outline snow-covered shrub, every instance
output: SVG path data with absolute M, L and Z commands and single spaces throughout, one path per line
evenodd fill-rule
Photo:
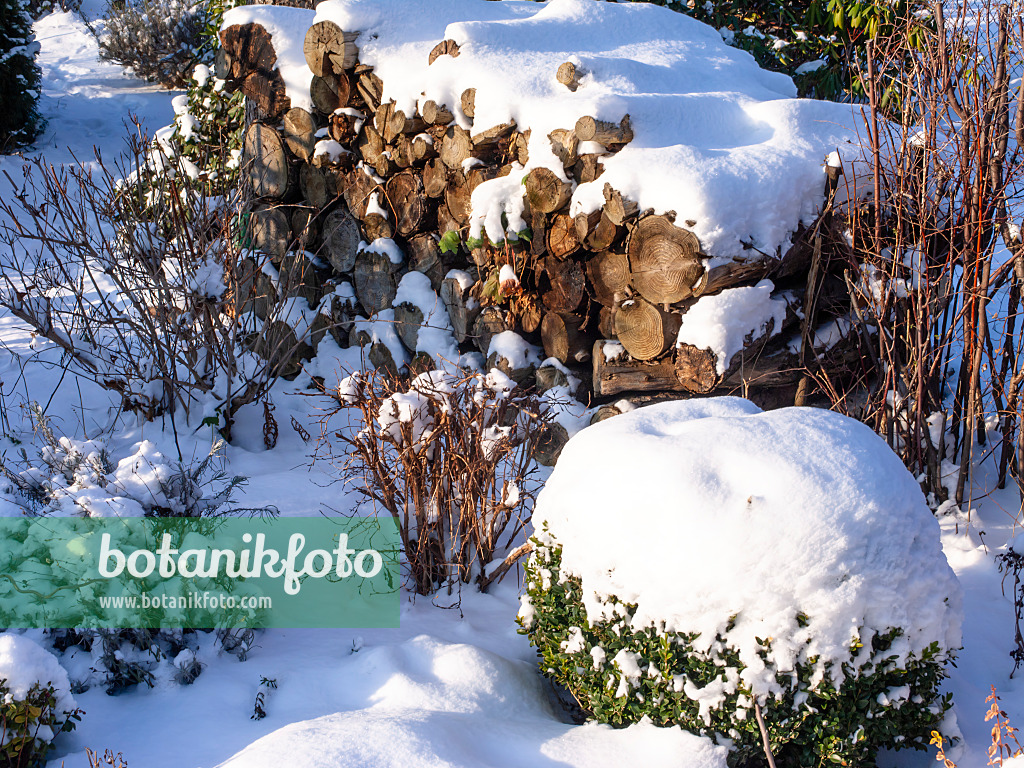
M 54 656 L 27 637 L 4 632 L 0 637 L 0 764 L 8 768 L 36 768 L 45 764 L 45 758 L 57 733 L 72 731 L 82 714 L 71 694 L 67 674 Z
M 77 13 L 81 6 L 83 0 L 28 0 L 27 4 L 29 9 L 29 13 L 33 19 L 38 19 L 50 13 L 61 12 L 68 12 Z
M 9 152 L 31 143 L 43 128 L 43 121 L 37 109 L 37 103 L 40 93 L 41 72 L 35 61 L 39 48 L 31 29 L 32 20 L 26 0 L 0 0 L 0 103 L 3 107 L 0 111 L 0 154 Z
M 246 484 L 246 477 L 228 475 L 218 464 L 223 441 L 217 443 L 206 457 L 191 464 L 166 458 L 148 439 L 136 444 L 131 453 L 114 462 L 103 439 L 81 440 L 55 434 L 37 404 L 32 404 L 31 413 L 40 444 L 37 455 L 32 458 L 23 447 L 18 462 L 0 456 L 0 491 L 22 508 L 26 515 L 58 514 L 62 516 L 107 517 L 111 516 L 210 517 L 227 514 L 258 511 L 272 514 L 277 510 L 225 510 L 238 489 Z
M 312 325 L 317 316 L 304 297 L 305 280 L 320 280 L 315 270 L 323 266 L 301 251 L 273 263 L 269 256 L 247 250 L 238 242 L 239 200 L 207 195 L 208 189 L 187 157 L 164 169 L 170 183 L 164 189 L 131 183 L 166 158 L 137 137 L 127 167 L 113 169 L 99 161 L 92 171 L 80 166 L 49 167 L 41 161 L 25 169 L 24 185 L 9 195 L 0 193 L 0 255 L 0 304 L 67 353 L 71 370 L 120 395 L 124 409 L 149 419 L 165 415 L 191 424 L 210 423 L 228 440 L 235 412 L 246 404 L 260 401 L 300 348 L 316 338 Z
M 657 724 L 676 724 L 730 746 L 733 764 L 761 760 L 761 721 L 779 766 L 872 765 L 878 748 L 926 747 L 952 702 L 939 691 L 947 663 L 960 645 L 960 588 L 941 551 L 938 528 L 913 477 L 870 429 L 848 418 L 819 409 L 789 408 L 766 413 L 736 397 L 654 404 L 586 428 L 569 442 L 536 505 L 534 543 L 519 620 L 542 655 L 541 670 L 564 686 L 596 720 L 621 726 L 648 717 Z
M 197 61 L 201 46 L 200 36 L 205 24 L 205 18 L 201 3 L 190 0 L 114 0 L 107 5 L 102 21 L 88 21 L 86 25 L 97 41 L 102 59 L 115 62 L 129 69 L 137 76 L 149 81 L 155 81 L 168 88 L 181 88 L 186 84 L 188 76 Z
M 358 372 L 342 380 L 337 392 L 331 393 L 339 403 L 338 411 L 353 411 L 355 430 L 343 429 L 335 433 L 345 451 L 335 455 L 344 480 L 380 508 L 398 518 L 403 547 L 414 588 L 422 595 L 458 581 L 469 583 L 476 572 L 483 588 L 489 583 L 487 566 L 507 548 L 529 519 L 534 491 L 532 456 L 547 418 L 539 398 L 522 390 L 504 374 L 494 368 L 491 373 L 465 376 L 441 370 L 424 372 L 409 380 L 392 380 L 379 374 Z M 325 418 L 324 435 L 330 434 L 331 413 Z

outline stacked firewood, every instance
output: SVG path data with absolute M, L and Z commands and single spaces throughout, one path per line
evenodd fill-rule
M 278 262 L 298 251 L 314 254 L 298 289 L 314 307 L 327 295 L 339 301 L 334 334 L 343 344 L 376 342 L 366 334 L 338 334 L 357 312 L 369 317 L 390 309 L 411 357 L 417 353 L 412 327 L 423 320 L 422 307 L 394 304 L 400 279 L 410 269 L 423 273 L 446 310 L 461 353 L 477 350 L 519 381 L 548 386 L 567 370 L 590 384 L 596 397 L 634 393 L 685 392 L 700 394 L 740 391 L 768 403 L 790 403 L 809 361 L 848 367 L 860 359 L 851 325 L 833 322 L 851 310 L 846 285 L 828 257 L 838 242 L 827 218 L 793 236 L 794 245 L 782 255 L 750 249 L 748 258 L 712 259 L 684 221 L 643 209 L 606 183 L 602 208 L 574 215 L 569 206 L 575 184 L 600 180 L 606 160 L 634 140 L 629 114 L 613 123 L 585 115 L 547 137 L 563 171 L 528 166 L 529 126 L 474 124 L 474 88 L 462 92 L 458 105 L 422 101 L 416 114 L 407 114 L 382 98 L 384 84 L 369 66 L 360 63 L 356 32 L 323 20 L 309 27 L 303 51 L 311 73 L 311 111 L 292 106 L 278 70 L 271 37 L 256 23 L 224 28 L 217 74 L 247 94 L 255 118 L 246 130 L 243 159 L 256 204 L 251 215 L 254 244 Z M 730 360 L 718 360 L 715 350 L 676 341 L 684 317 L 700 300 L 770 278 L 774 297 L 786 302 L 785 318 L 750 329 Z M 499 244 L 469 237 L 472 192 L 484 183 L 514 173 L 521 174 L 527 230 Z M 560 363 L 538 374 L 534 364 L 504 359 L 491 339 L 512 330 Z M 557 80 L 574 91 L 583 72 L 568 61 L 557 70 Z M 429 61 L 460 54 L 456 42 L 445 39 L 430 52 Z M 341 282 L 351 282 L 355 298 L 331 294 Z M 815 334 L 815 328 L 829 325 L 839 333 Z M 380 365 L 396 364 L 378 348 Z

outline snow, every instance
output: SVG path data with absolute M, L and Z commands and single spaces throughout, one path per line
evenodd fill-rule
M 506 360 L 513 370 L 525 368 L 531 365 L 537 366 L 542 360 L 537 348 L 529 343 L 514 331 L 508 330 L 494 335 L 490 341 L 487 356 L 495 355 Z
M 781 691 L 775 676 L 804 663 L 826 679 L 840 674 L 840 665 L 851 660 L 850 641 L 898 627 L 906 631 L 890 652 L 900 664 L 937 641 L 944 650 L 960 648 L 960 587 L 940 548 L 938 526 L 912 476 L 868 427 L 840 415 L 816 409 L 788 408 L 762 413 L 750 402 L 732 397 L 655 404 L 593 425 L 568 442 L 537 503 L 533 525 L 562 545 L 562 571 L 581 578 L 587 617 L 592 622 L 611 618 L 609 596 L 637 606 L 631 627 L 635 632 L 648 626 L 694 636 L 697 651 L 712 651 L 723 637 L 745 666 L 741 678 L 759 697 Z M 760 637 L 773 639 L 762 664 Z M 622 525 L 623 511 L 629 510 L 629 525 Z
M 188 646 L 204 670 L 192 686 L 179 685 L 170 659 L 155 665 L 155 685 L 108 697 L 103 689 L 99 649 L 54 654 L 70 680 L 89 688 L 74 697 L 87 713 L 74 732 L 57 736 L 50 767 L 88 768 L 85 747 L 122 751 L 130 765 L 164 768 L 298 764 L 317 766 L 355 764 L 369 768 L 391 765 L 518 766 L 724 766 L 724 751 L 697 737 L 643 723 L 619 730 L 596 725 L 572 726 L 536 675 L 536 655 L 511 622 L 521 600 L 513 572 L 489 594 L 435 595 L 432 600 L 404 601 L 400 630 L 261 631 L 246 663 L 219 649 L 213 634 L 197 633 Z M 978 454 L 965 504 L 972 517 L 940 516 L 944 550 L 964 589 L 963 650 L 947 684 L 957 706 L 946 717 L 963 731 L 964 741 L 949 752 L 961 768 L 986 767 L 991 724 L 983 720 L 993 683 L 1013 724 L 1024 723 L 1024 697 L 1019 674 L 1011 679 L 1014 611 L 1008 579 L 1005 594 L 992 556 L 1019 533 L 1020 493 L 1012 486 L 995 491 L 993 462 Z M 78 446 L 105 435 L 112 457 L 203 459 L 213 437 L 208 426 L 175 434 L 158 422 L 144 423 L 121 411 L 119 399 L 87 381 L 64 377 L 60 352 L 9 315 L 0 312 L 0 412 L 5 420 L 0 445 L 10 460 L 34 439 L 22 406 L 35 399 Z M 98 61 L 95 42 L 72 13 L 54 13 L 35 23 L 44 78 L 41 109 L 51 123 L 29 158 L 40 154 L 59 166 L 76 157 L 88 165 L 95 145 L 109 160 L 124 148 L 124 117 L 135 113 L 150 130 L 173 121 L 172 94 L 129 77 L 118 66 Z M 310 465 L 311 448 L 289 424 L 292 420 L 319 437 L 320 403 L 305 372 L 293 382 L 280 382 L 271 392 L 281 430 L 276 449 L 263 447 L 263 407 L 253 404 L 239 411 L 223 467 L 250 480 L 237 499 L 240 505 L 276 504 L 284 516 L 355 511 L 360 500 L 321 463 Z M 408 33 L 417 68 L 462 3 L 430 0 L 431 14 L 414 13 L 421 4 L 363 1 L 345 8 L 392 25 L 422 26 L 421 38 Z M 594 88 L 611 92 L 607 73 L 649 70 L 654 86 L 683 70 L 677 66 L 658 66 L 654 46 L 643 63 L 629 64 L 630 48 L 616 61 L 611 46 L 630 31 L 624 28 L 609 36 L 608 56 L 593 57 L 592 70 L 573 99 L 591 98 Z M 320 370 L 359 366 L 364 349 L 340 349 L 329 336 L 321 344 Z M 880 757 L 879 768 L 927 768 L 935 764 L 933 752 Z M 278 680 L 279 688 L 267 696 L 268 717 L 250 720 L 261 675 Z M 359 323 L 401 350 L 386 313 Z M 470 80 L 470 44 L 460 59 L 434 64 Z M 5 633 L 0 643 L 50 643 L 43 633 Z M 632 497 L 607 531 L 626 531 L 621 520 L 643 511 Z M 0 514 L 21 514 L 4 482 L 0 482 Z M 534 18 L 545 5 L 517 4 L 511 21 Z M 23 158 L 0 157 L 0 169 L 19 180 Z M 735 540 L 706 540 L 707 557 L 729 552 Z M 637 144 L 605 162 L 642 148 L 640 113 L 631 109 Z M 605 488 L 621 471 L 592 472 L 581 492 L 597 477 Z M 674 544 L 658 531 L 643 542 L 647 548 Z M 597 669 L 611 663 L 602 647 L 589 652 Z M 495 23 L 512 4 L 486 3 Z M 813 117 L 837 108 L 812 104 L 799 107 Z M 514 384 L 492 371 L 490 384 L 510 390 Z M 152 655 L 125 647 L 119 653 L 145 661 Z M 747 465 L 734 462 L 722 470 L 739 477 Z M 363 36 L 363 51 L 389 44 Z M 762 479 L 756 470 L 774 454 L 758 455 L 751 476 Z M 156 474 L 138 458 L 123 465 Z M 663 13 L 640 7 L 606 13 Z M 555 106 L 574 121 L 584 111 Z M 432 709 L 410 711 L 428 699 L 438 702 Z M 681 548 L 698 545 L 688 530 Z M 549 94 L 554 85 L 542 81 L 536 92 Z M 888 449 L 875 445 L 869 455 L 883 457 Z M 725 64 L 746 55 L 726 51 Z M 342 284 L 338 295 L 351 298 L 351 287 Z M 731 205 L 753 199 L 745 191 Z M 552 51 L 569 47 L 556 37 Z M 523 69 L 508 76 L 520 84 Z M 892 605 L 910 602 L 901 594 Z
M 716 368 L 718 375 L 724 374 L 734 355 L 743 349 L 745 342 L 759 337 L 771 330 L 773 335 L 779 333 L 786 315 L 787 303 L 785 299 L 771 296 L 774 286 L 772 281 L 765 279 L 753 286 L 727 289 L 716 295 L 701 297 L 682 317 L 682 322 L 677 338 L 677 344 L 688 344 L 701 349 L 709 349 L 716 355 Z
M 307 9 L 282 6 L 248 5 L 230 9 L 224 13 L 221 29 L 236 25 L 252 23 L 260 24 L 270 35 L 277 59 L 275 68 L 280 72 L 291 106 L 311 111 L 310 85 L 312 78 L 312 73 L 306 64 L 303 47 L 306 32 L 313 22 L 314 13 Z
M 315 768 L 438 766 L 476 768 L 518 768 L 527 754 L 529 765 L 544 768 L 567 766 L 618 768 L 623 765 L 678 766 L 681 755 L 687 756 L 686 768 L 725 768 L 725 749 L 676 728 L 656 728 L 645 722 L 623 730 L 594 724 L 578 727 L 556 721 L 542 684 L 529 666 L 468 645 L 446 643 L 421 635 L 397 647 L 371 649 L 351 663 L 351 678 L 367 705 L 287 726 L 270 734 L 221 764 L 221 768 L 261 768 L 293 763 Z
M 54 689 L 56 701 L 55 712 L 58 716 L 58 722 L 63 720 L 62 714 L 72 712 L 79 707 L 72 695 L 68 675 L 55 656 L 27 636 L 6 632 L 0 635 L 0 680 L 4 681 L 13 700 L 24 700 L 33 686 L 37 684 Z M 45 741 L 51 741 L 54 735 L 48 726 L 42 726 L 36 736 Z
M 412 271 L 404 275 L 399 283 L 394 301 L 395 307 L 404 303 L 413 305 L 420 310 L 423 316 L 422 324 L 417 333 L 416 352 L 426 352 L 437 365 L 458 365 L 460 354 L 453 333 L 448 315 L 443 304 L 431 287 L 430 280 L 426 275 L 416 271 Z
M 345 30 L 362 32 L 357 41 L 361 62 L 371 66 L 384 83 L 383 98 L 409 114 L 426 99 L 450 106 L 459 124 L 469 129 L 470 121 L 460 111 L 460 93 L 476 87 L 474 133 L 514 119 L 520 131 L 531 130 L 527 167 L 476 187 L 472 199 L 471 234 L 485 231 L 495 243 L 521 229 L 522 191 L 518 181 L 533 167 L 546 167 L 565 178 L 546 136 L 556 128 L 572 128 L 584 114 L 616 123 L 629 113 L 636 138 L 618 153 L 604 159 L 604 175 L 574 190 L 570 213 L 593 210 L 602 204 L 605 182 L 655 212 L 675 211 L 679 221 L 691 220 L 705 252 L 726 259 L 744 255 L 745 241 L 770 254 L 786 247 L 799 222 L 812 219 L 822 199 L 824 157 L 853 137 L 861 122 L 850 106 L 794 98 L 796 89 L 787 77 L 759 69 L 750 55 L 726 45 L 717 31 L 670 9 L 636 3 L 606 3 L 593 0 L 556 0 L 541 4 L 511 0 L 499 3 L 482 0 L 327 0 L 317 5 L 316 20 L 331 20 Z M 588 72 L 580 89 L 571 93 L 554 78 L 559 64 L 574 57 Z M 442 56 L 428 66 L 428 52 L 440 39 L 453 39 L 460 45 L 459 57 Z

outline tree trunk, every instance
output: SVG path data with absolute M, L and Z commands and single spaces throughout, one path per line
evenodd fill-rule
M 358 49 L 355 44 L 360 32 L 346 32 L 331 21 L 321 21 L 314 24 L 308 29 L 304 39 L 303 52 L 308 66 L 314 75 L 321 77 L 334 74 L 341 74 L 346 70 L 354 68 L 358 62 Z

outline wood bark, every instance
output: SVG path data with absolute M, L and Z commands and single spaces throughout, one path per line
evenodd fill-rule
M 460 98 L 460 104 L 463 114 L 467 117 L 472 119 L 475 115 L 475 106 L 476 88 L 469 88 L 464 90 Z

